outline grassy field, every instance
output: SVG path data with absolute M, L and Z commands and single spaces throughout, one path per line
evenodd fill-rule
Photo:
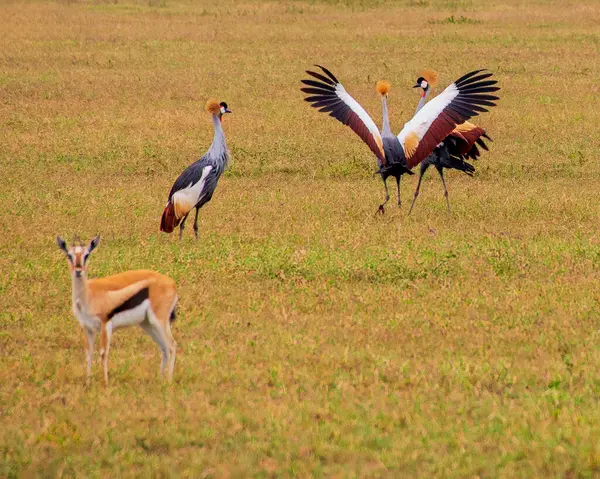
M 4 2 L 0 5 L 0 199 L 0 477 L 416 477 L 590 477 L 600 475 L 600 339 L 599 132 L 600 11 L 596 0 L 479 2 L 474 0 L 211 2 L 118 1 Z M 422 67 L 436 68 L 444 86 L 468 70 L 487 67 L 494 72 L 502 87 L 499 106 L 477 120 L 495 140 L 473 179 L 453 172 L 448 179 L 453 212 L 448 216 L 438 174 L 428 173 L 413 216 L 406 216 L 417 177 L 403 179 L 403 206 L 375 216 L 383 192 L 371 153 L 350 130 L 304 104 L 299 89 L 304 70 L 316 62 L 328 66 L 380 125 L 381 105 L 373 85 L 380 77 L 391 81 L 390 103 L 392 128 L 398 132 L 413 112 L 419 96 L 411 88 Z M 111 352 L 111 386 L 102 387 L 100 362 L 95 362 L 91 389 L 86 389 L 81 330 L 71 314 L 70 283 L 66 262 L 54 243 L 57 233 L 70 238 L 76 233 L 87 239 L 100 232 L 102 241 L 89 263 L 92 277 L 138 268 L 154 268 L 177 279 L 181 301 L 173 333 L 180 347 L 172 387 L 160 381 L 158 348 L 139 329 L 117 332 Z M 210 120 L 203 109 L 208 96 L 226 101 L 234 112 L 223 122 L 233 160 L 213 199 L 201 212 L 200 242 L 194 242 L 190 224 L 183 240 L 159 233 L 159 219 L 171 185 L 181 170 L 207 149 L 213 135 Z

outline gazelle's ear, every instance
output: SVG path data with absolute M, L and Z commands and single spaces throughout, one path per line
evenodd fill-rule
M 90 243 L 88 247 L 88 253 L 91 253 L 98 245 L 100 240 L 100 236 L 98 235 L 97 235 L 90 241 Z
M 60 249 L 66 254 L 68 254 L 68 251 L 66 243 L 60 236 L 57 236 L 57 237 L 56 241 L 59 248 Z

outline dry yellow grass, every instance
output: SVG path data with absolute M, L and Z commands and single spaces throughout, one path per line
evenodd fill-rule
M 0 254 L 0 477 L 116 476 L 173 477 L 307 476 L 584 477 L 599 474 L 600 366 L 598 295 L 600 276 L 598 125 L 600 14 L 596 1 L 476 2 L 470 0 L 222 2 L 155 1 L 119 2 L 3 2 L 0 9 L 0 166 L 3 173 Z M 403 209 L 390 208 L 384 219 L 373 216 L 383 194 L 370 151 L 349 130 L 303 103 L 298 81 L 314 62 L 330 67 L 379 124 L 380 102 L 374 86 L 379 78 L 391 80 L 391 123 L 398 132 L 419 99 L 411 85 L 424 67 L 437 69 L 442 87 L 470 69 L 488 67 L 502 85 L 500 106 L 476 120 L 495 140 L 473 179 L 454 173 L 448 177 L 453 213 L 447 216 L 439 178 L 429 173 L 412 217 L 405 216 L 416 178 L 403 179 Z M 87 391 L 79 329 L 70 312 L 70 284 L 65 263 L 54 243 L 55 234 L 90 236 L 99 232 L 104 238 L 89 267 L 97 277 L 130 268 L 154 268 L 177 279 L 181 300 L 174 332 L 180 347 L 172 388 L 158 380 L 159 352 L 139 330 L 116 333 L 111 356 L 112 385 L 103 389 L 99 364 L 94 365 L 93 386 Z M 211 202 L 201 211 L 200 242 L 158 234 L 159 221 L 169 188 L 180 171 L 207 148 L 213 132 L 203 106 L 209 96 L 226 101 L 234 112 L 224 123 L 234 161 Z

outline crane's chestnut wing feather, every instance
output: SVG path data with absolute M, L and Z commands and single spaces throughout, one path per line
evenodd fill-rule
M 482 138 L 485 138 L 491 141 L 491 139 L 486 133 L 484 129 L 469 122 L 464 122 L 456 127 L 450 134 L 447 140 L 443 143 L 448 146 L 448 149 L 451 155 L 464 157 L 466 159 L 471 158 L 475 160 L 479 158 L 480 152 L 476 145 L 477 144 L 487 151 L 489 150 Z
M 307 73 L 318 80 L 300 80 L 306 87 L 301 88 L 302 92 L 309 94 L 304 100 L 310 103 L 314 108 L 318 108 L 320 112 L 325 112 L 345 125 L 349 126 L 368 146 L 381 162 L 385 166 L 385 155 L 381 136 L 377 127 L 366 111 L 347 92 L 343 86 L 331 72 L 322 66 L 317 65 L 326 76 L 316 72 L 307 71 Z

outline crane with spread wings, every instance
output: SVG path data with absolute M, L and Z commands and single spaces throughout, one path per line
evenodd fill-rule
M 476 169 L 468 160 L 477 160 L 481 155 L 478 145 L 484 150 L 489 151 L 484 139 L 492 141 L 484 129 L 467 121 L 457 126 L 443 142 L 424 160 L 420 164 L 420 170 L 418 182 L 409 212 L 410 216 L 420 191 L 421 183 L 424 174 L 430 166 L 434 166 L 439 173 L 444 190 L 448 213 L 450 213 L 450 207 L 448 191 L 444 177 L 444 169 L 461 171 L 472 177 Z M 437 85 L 439 76 L 434 70 L 426 69 L 421 74 L 412 88 L 420 88 L 420 99 L 416 109 L 415 114 L 424 106 L 431 91 Z M 497 91 L 499 87 L 494 87 Z
M 392 132 L 389 123 L 387 104 L 387 95 L 390 85 L 386 82 L 378 82 L 377 89 L 382 98 L 383 112 L 383 126 L 380 132 L 372 119 L 360 104 L 348 93 L 342 84 L 326 67 L 315 65 L 323 72 L 306 71 L 313 79 L 301 80 L 304 85 L 301 89 L 308 96 L 304 99 L 320 111 L 327 113 L 352 129 L 369 147 L 377 159 L 378 171 L 384 183 L 385 199 L 377 211 L 383 213 L 385 205 L 389 199 L 387 180 L 391 175 L 396 178 L 400 206 L 400 179 L 403 174 L 413 174 L 411 170 L 430 155 L 441 142 L 459 125 L 482 112 L 487 112 L 486 107 L 496 106 L 494 102 L 498 97 L 489 94 L 498 90 L 495 80 L 489 80 L 492 74 L 479 69 L 468 73 L 451 84 L 440 94 L 423 106 L 404 127 L 396 137 Z

